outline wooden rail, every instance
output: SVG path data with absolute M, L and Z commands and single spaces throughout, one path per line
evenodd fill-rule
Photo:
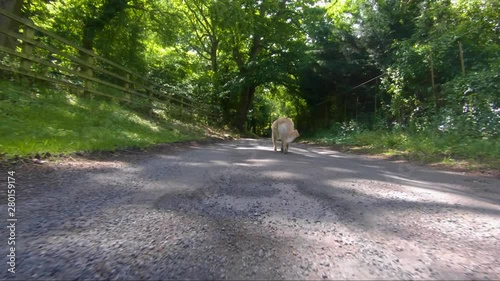
M 166 110 L 167 115 L 171 110 L 187 114 L 207 117 L 211 115 L 206 106 L 185 94 L 179 97 L 169 91 L 162 86 L 155 83 L 141 75 L 122 66 L 110 60 L 97 55 L 90 50 L 85 49 L 70 41 L 52 32 L 37 26 L 30 21 L 15 15 L 3 9 L 0 9 L 0 16 L 4 16 L 20 23 L 20 28 L 23 32 L 13 32 L 0 25 L 0 33 L 12 38 L 21 42 L 20 48 L 12 49 L 0 46 L 0 57 L 9 56 L 15 60 L 1 60 L 0 69 L 7 72 L 73 88 L 83 93 L 94 95 L 104 96 L 129 103 L 145 105 L 152 109 Z M 72 48 L 73 54 L 42 42 L 39 38 L 41 34 Z M 112 89 L 121 95 L 112 94 L 99 89 L 98 85 Z M 51 56 L 58 55 L 58 61 L 45 58 L 39 54 L 45 52 Z M 59 75 L 55 77 L 49 75 L 54 72 Z M 174 107 L 180 107 L 180 110 L 175 110 Z

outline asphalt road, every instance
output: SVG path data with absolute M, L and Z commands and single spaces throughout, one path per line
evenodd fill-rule
M 16 274 L 7 271 L 8 229 L 2 226 L 2 279 L 156 279 L 313 279 L 463 279 L 500 280 L 500 180 L 496 179 L 435 170 L 402 162 L 396 162 L 337 152 L 322 147 L 292 143 L 288 154 L 273 152 L 271 140 L 243 139 L 236 141 L 218 143 L 164 146 L 149 152 L 107 157 L 99 160 L 82 158 L 37 166 L 29 165 L 16 168 Z M 3 191 L 0 211 L 7 216 L 7 194 Z M 2 170 L 2 178 L 6 178 L 6 171 Z

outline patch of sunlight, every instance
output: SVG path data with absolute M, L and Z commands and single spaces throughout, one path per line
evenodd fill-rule
M 424 181 L 415 180 L 402 177 L 392 174 L 386 173 L 384 176 L 388 178 L 397 180 L 405 182 L 413 183 L 421 185 L 424 185 L 428 186 L 429 184 L 428 182 Z
M 141 139 L 139 135 L 140 134 L 138 134 L 134 132 L 123 132 L 124 135 L 128 138 L 137 140 Z
M 382 154 L 388 156 L 393 156 L 397 155 L 406 154 L 405 152 L 393 149 L 388 149 L 387 151 Z
M 275 159 L 251 159 L 252 162 L 257 163 L 279 163 L 281 162 Z
M 353 187 L 351 183 L 356 182 L 357 178 L 351 178 L 347 177 L 342 179 L 331 179 L 323 181 L 325 185 L 337 190 L 342 190 L 348 192 L 352 192 L 353 188 L 358 194 L 376 198 L 388 198 L 398 193 L 398 201 L 414 202 L 418 202 L 420 199 L 417 197 L 405 192 L 396 191 L 384 188 L 385 192 L 380 192 L 380 188 L 361 188 Z M 426 182 L 408 180 L 401 178 L 399 178 L 403 181 L 408 182 L 414 182 L 412 183 L 400 183 L 401 187 L 406 188 L 413 190 L 421 190 L 430 193 L 429 188 L 433 186 Z M 375 181 L 370 183 L 371 185 L 376 186 L 387 186 L 388 182 L 386 181 Z
M 44 129 L 46 129 L 48 135 L 55 137 L 64 137 L 73 133 L 72 131 L 65 129 L 58 128 L 54 128 L 50 126 L 48 126 Z
M 442 164 L 449 165 L 454 165 L 459 163 L 456 160 L 449 157 L 445 157 L 441 162 Z
M 323 169 L 331 172 L 344 173 L 355 173 L 355 171 L 350 169 L 337 168 L 331 167 L 324 167 Z
M 263 178 L 264 177 L 268 177 L 272 178 L 278 176 L 281 178 L 292 179 L 302 179 L 303 176 L 301 174 L 293 173 L 294 172 L 278 171 L 275 170 L 271 171 L 267 171 L 262 173 Z
M 374 149 L 374 146 L 372 145 L 362 145 L 364 146 L 360 146 L 352 147 L 351 150 L 354 151 L 363 151 L 370 150 Z
M 231 163 L 228 161 L 216 160 L 213 160 L 209 161 L 211 164 L 223 166 L 229 165 Z
M 78 100 L 76 96 L 71 94 L 67 94 L 66 96 L 68 103 L 72 105 L 76 105 L 78 104 Z
M 155 108 L 155 109 L 152 110 L 155 114 L 163 119 L 166 119 L 167 117 L 166 111 L 164 110 Z
M 313 151 L 316 153 L 320 155 L 333 156 L 331 157 L 339 158 L 343 158 L 343 156 L 339 155 L 339 153 L 335 151 L 323 150 L 325 151 Z
M 258 146 L 246 147 L 237 147 L 234 149 L 239 150 L 255 150 L 259 149 L 264 150 L 270 150 L 269 147 L 260 146 L 256 145 Z
M 146 127 L 152 130 L 157 132 L 160 131 L 160 128 L 156 125 L 152 123 L 152 122 L 141 117 L 136 114 L 131 114 L 130 116 L 129 114 L 129 119 L 135 123 L 142 126 Z

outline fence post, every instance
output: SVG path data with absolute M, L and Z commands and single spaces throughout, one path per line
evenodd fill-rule
M 93 73 L 94 59 L 92 55 L 87 55 L 85 61 L 86 62 L 88 66 L 85 67 L 83 71 L 84 75 L 90 78 L 93 78 Z M 86 78 L 85 77 L 84 88 L 85 88 L 84 92 L 84 96 L 88 98 L 92 98 L 91 91 L 93 88 L 93 83 L 90 79 Z
M 154 108 L 153 108 L 154 106 L 153 101 L 154 103 L 153 98 L 153 93 L 152 91 L 148 91 L 149 93 L 149 106 L 150 104 L 149 110 L 149 114 L 151 119 L 153 119 L 154 115 Z
M 22 53 L 28 58 L 32 57 L 33 51 L 33 45 L 32 45 L 26 41 L 22 43 Z M 31 28 L 28 26 L 24 26 L 24 30 L 23 34 L 30 40 L 34 39 L 35 30 Z M 32 62 L 28 59 L 23 59 L 21 63 L 21 66 L 22 70 L 29 72 L 31 69 Z
M 124 86 L 124 87 L 126 90 L 125 95 L 127 100 L 128 100 L 127 104 L 130 104 L 131 102 L 131 95 L 129 91 L 130 91 L 130 85 L 129 83 L 130 79 L 130 75 L 131 74 L 127 73 L 126 72 L 125 77 L 127 81 Z

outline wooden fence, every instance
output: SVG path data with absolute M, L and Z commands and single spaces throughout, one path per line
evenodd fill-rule
M 18 33 L 13 31 L 4 26 L 0 26 L 0 32 L 10 40 L 15 40 L 17 47 L 12 49 L 0 45 L 0 71 L 44 81 L 74 89 L 80 94 L 88 96 L 103 96 L 118 100 L 149 111 L 158 110 L 164 111 L 167 115 L 176 118 L 180 116 L 205 120 L 211 116 L 209 109 L 202 103 L 193 99 L 187 94 L 180 91 L 170 91 L 167 86 L 155 83 L 141 75 L 122 66 L 110 60 L 97 55 L 92 51 L 85 49 L 54 33 L 37 26 L 29 20 L 15 15 L 3 9 L 0 9 L 0 17 L 5 17 L 20 24 Z

